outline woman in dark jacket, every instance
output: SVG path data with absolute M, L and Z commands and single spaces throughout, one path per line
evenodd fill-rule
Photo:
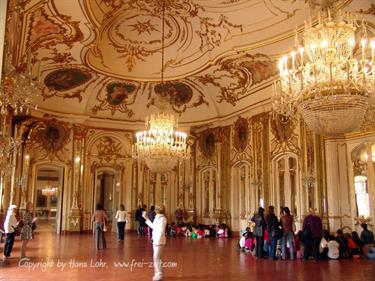
M 269 206 L 268 210 L 268 214 L 266 218 L 267 227 L 268 233 L 268 246 L 269 258 L 275 260 L 276 258 L 275 253 L 276 255 L 276 250 L 277 240 L 281 237 L 279 237 L 281 230 L 279 227 L 279 223 L 278 219 L 274 213 L 274 206 Z
M 256 238 L 256 257 L 258 258 L 262 258 L 263 256 L 264 237 L 266 225 L 266 222 L 264 216 L 264 208 L 260 207 L 257 214 L 253 216 L 254 217 L 250 220 L 255 223 L 255 227 L 254 234 Z

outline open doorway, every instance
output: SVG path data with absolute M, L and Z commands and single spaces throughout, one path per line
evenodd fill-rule
M 96 172 L 96 187 L 94 195 L 94 209 L 97 203 L 102 204 L 107 215 L 109 225 L 111 225 L 113 230 L 115 230 L 115 224 L 111 223 L 113 222 L 117 204 L 119 189 L 118 191 L 119 181 L 118 176 L 119 174 L 109 168 L 107 169 L 101 169 Z
M 35 181 L 35 194 L 34 207 L 35 215 L 38 219 L 38 231 L 61 233 L 62 200 L 63 192 L 63 180 L 64 168 L 54 165 L 48 165 L 46 164 L 37 166 Z

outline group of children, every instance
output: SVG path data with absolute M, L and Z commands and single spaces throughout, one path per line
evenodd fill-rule
M 362 233 L 361 235 L 362 239 L 361 239 L 356 231 L 349 233 L 345 233 L 340 229 L 334 234 L 330 234 L 326 229 L 323 233 L 323 237 L 321 239 L 319 247 L 319 253 L 320 259 L 338 259 L 355 258 L 366 257 L 372 260 L 372 251 L 373 247 L 368 247 L 368 241 L 364 241 Z M 255 236 L 248 226 L 245 231 L 242 231 L 239 243 L 239 248 L 245 252 L 250 253 L 254 253 L 256 242 Z M 296 251 L 298 258 L 302 259 L 304 250 L 304 240 L 302 231 L 299 231 L 294 237 L 292 246 Z M 264 246 L 263 250 L 265 255 L 268 255 L 269 244 L 268 246 L 269 241 L 266 230 L 264 240 Z M 278 243 L 276 255 L 280 257 L 281 255 L 281 243 Z M 368 231 L 366 226 L 362 226 L 364 231 Z M 291 248 L 289 244 L 287 248 Z
M 200 224 L 196 225 L 189 223 L 182 223 L 176 225 L 174 222 L 169 225 L 167 225 L 166 234 L 171 237 L 176 236 L 190 237 L 194 239 L 196 238 L 200 239 L 201 238 L 213 237 L 222 238 L 226 238 L 230 236 L 230 231 L 229 227 L 225 224 L 215 225 L 217 224 L 210 225 L 206 225 Z

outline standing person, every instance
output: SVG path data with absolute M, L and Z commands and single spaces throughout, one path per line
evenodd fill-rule
M 374 235 L 372 231 L 368 230 L 368 228 L 367 224 L 364 223 L 360 225 L 363 229 L 363 231 L 361 233 L 360 238 L 362 242 L 365 246 L 368 245 L 373 245 L 374 243 Z
M 141 235 L 141 226 L 140 226 L 142 215 L 142 209 L 141 205 L 139 205 L 135 212 L 135 217 L 136 227 L 137 235 Z
M 4 224 L 4 230 L 6 238 L 5 240 L 4 251 L 4 259 L 9 258 L 13 247 L 15 236 L 15 229 L 18 225 L 17 220 L 15 214 L 17 207 L 16 205 L 10 205 L 8 209 Z
M 117 211 L 115 217 L 117 220 L 118 238 L 119 241 L 123 241 L 124 240 L 126 221 L 126 213 L 125 208 L 123 204 L 120 205 L 120 210 Z
M 156 214 L 155 210 L 155 206 L 151 206 L 150 209 L 149 214 L 149 218 L 151 222 L 153 222 L 155 218 Z M 151 238 L 152 236 L 152 230 L 150 227 L 149 230 L 148 234 Z
M 98 203 L 96 206 L 96 209 L 92 217 L 92 220 L 95 237 L 95 242 L 96 250 L 99 250 L 100 248 L 99 242 L 102 241 L 102 248 L 105 249 L 106 247 L 105 233 L 106 229 L 106 225 L 107 217 L 102 205 L 102 204 Z
M 269 258 L 275 260 L 276 258 L 276 247 L 279 234 L 280 229 L 279 228 L 279 222 L 274 212 L 274 206 L 269 206 L 268 210 L 268 214 L 266 218 L 267 227 L 268 233 L 268 246 Z
M 26 257 L 26 250 L 29 239 L 30 241 L 33 237 L 33 223 L 35 223 L 36 218 L 33 219 L 32 214 L 33 207 L 33 203 L 29 201 L 26 205 L 26 209 L 24 213 L 23 214 L 23 226 L 21 232 L 21 238 L 22 242 L 21 249 L 21 261 L 26 261 L 30 259 Z
M 154 272 L 153 281 L 161 280 L 163 276 L 161 264 L 161 257 L 164 245 L 166 244 L 165 231 L 167 223 L 167 219 L 165 215 L 165 206 L 155 206 L 155 210 L 156 214 L 155 218 L 153 222 L 147 217 L 145 211 L 143 214 L 146 224 L 153 230 L 152 235 L 153 250 L 153 254 Z
M 141 235 L 146 235 L 147 233 L 147 226 L 145 220 L 143 216 L 143 214 L 147 209 L 147 205 L 144 204 L 141 209 L 140 226 L 140 231 Z
M 305 217 L 303 224 L 304 241 L 305 247 L 304 251 L 303 260 L 307 260 L 311 254 L 317 262 L 319 259 L 319 246 L 323 233 L 322 220 L 316 215 L 314 210 L 311 207 L 309 210 L 309 215 Z
M 254 234 L 256 238 L 256 257 L 258 258 L 262 258 L 263 256 L 264 237 L 266 225 L 266 222 L 264 216 L 264 208 L 260 207 L 257 214 L 253 216 L 251 220 L 255 223 L 255 227 Z
M 176 221 L 177 225 L 181 225 L 183 222 L 184 212 L 180 206 L 179 205 L 175 212 Z
M 294 219 L 290 212 L 289 208 L 288 207 L 284 207 L 280 221 L 280 223 L 282 227 L 282 259 L 285 260 L 286 258 L 286 245 L 288 242 L 289 246 L 290 254 L 290 259 L 294 261 L 294 230 L 293 232 Z

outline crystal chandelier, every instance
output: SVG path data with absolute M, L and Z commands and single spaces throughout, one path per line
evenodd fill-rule
M 55 196 L 57 194 L 58 188 L 56 187 L 52 187 L 48 186 L 42 189 L 42 195 L 45 196 Z
M 3 80 L 0 86 L 0 114 L 5 116 L 8 112 L 9 107 L 14 110 L 16 114 L 19 113 L 28 113 L 30 108 L 37 108 L 34 104 L 34 99 L 39 93 L 38 81 L 39 77 L 40 67 L 40 61 L 38 67 L 38 77 L 33 77 L 31 69 L 31 54 L 28 55 L 27 64 L 27 72 L 20 72 L 13 66 L 12 61 L 12 55 L 8 53 L 8 54 L 5 58 L 4 69 L 4 73 Z
M 11 137 L 9 137 L 5 136 L 1 131 L 0 133 L 0 175 L 3 176 L 10 176 L 12 171 L 13 166 L 11 160 L 11 158 L 13 154 L 17 149 L 19 145 L 18 141 Z
M 178 160 L 183 160 L 189 158 L 187 140 L 187 136 L 184 132 L 177 131 L 178 121 L 176 117 L 167 110 L 167 103 L 164 99 L 164 103 L 159 104 L 159 111 L 150 115 L 145 121 L 146 131 L 141 131 L 136 133 L 136 142 L 133 147 L 133 157 L 139 160 L 145 161 L 149 169 L 155 172 L 168 171 L 173 169 L 177 164 Z M 162 51 L 161 74 L 161 81 L 162 89 L 164 89 L 164 33 L 165 5 L 163 2 L 162 25 Z
M 364 115 L 368 107 L 370 96 L 374 92 L 375 74 L 375 64 L 374 59 L 375 41 L 371 41 L 371 58 L 366 58 L 367 36 L 364 22 L 362 22 L 363 37 L 360 41 L 361 54 L 357 57 L 354 53 L 356 46 L 355 32 L 357 25 L 351 14 L 347 13 L 332 18 L 328 9 L 326 18 L 321 19 L 320 14 L 318 24 L 314 26 L 305 23 L 304 42 L 304 47 L 300 46 L 296 35 L 296 49 L 288 56 L 284 56 L 279 63 L 280 82 L 274 86 L 274 94 L 273 107 L 276 112 L 287 116 L 294 115 L 297 110 L 302 116 L 307 125 L 316 133 L 327 136 L 337 135 L 351 132 L 358 129 L 363 120 Z

